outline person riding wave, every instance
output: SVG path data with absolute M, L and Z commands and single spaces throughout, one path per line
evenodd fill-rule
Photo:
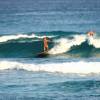
M 94 36 L 95 33 L 92 31 L 88 32 L 87 33 L 87 34 L 90 38 L 90 36 Z
M 45 35 L 43 39 L 44 47 L 44 52 L 48 52 L 48 43 L 49 41 L 47 37 Z
M 93 44 L 91 42 L 93 41 L 93 37 L 95 33 L 96 32 L 90 31 L 88 32 L 87 33 L 87 41 L 89 44 Z

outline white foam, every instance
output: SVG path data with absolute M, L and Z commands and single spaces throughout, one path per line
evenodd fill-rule
M 13 69 L 22 69 L 28 71 L 34 71 L 32 72 L 37 71 L 38 71 L 55 72 L 53 73 L 57 72 L 62 73 L 69 73 L 84 74 L 89 74 L 94 73 L 99 74 L 100 72 L 100 62 L 83 62 L 85 61 L 77 62 L 72 62 L 58 63 L 54 63 L 38 64 L 33 64 L 35 63 L 31 64 L 27 63 L 23 63 L 15 61 L 0 61 L 0 70 Z
M 74 38 L 75 39 L 69 40 L 65 38 L 62 38 L 55 42 L 59 42 L 57 43 L 56 44 L 49 52 L 51 54 L 58 54 L 66 52 L 74 45 L 79 45 L 86 40 L 86 36 L 84 35 L 75 35 Z
M 88 44 L 91 45 L 92 45 L 96 48 L 100 48 L 100 39 L 96 37 L 88 37 L 85 35 L 76 35 L 72 37 L 75 37 L 71 40 L 70 40 L 66 38 L 62 38 L 58 40 L 55 41 L 55 46 L 48 52 L 51 54 L 58 54 L 63 53 L 69 51 L 72 46 L 81 45 L 81 43 L 86 42 L 84 41 L 88 40 Z
M 30 35 L 20 34 L 16 35 L 9 35 L 1 36 L 0 38 L 0 42 L 5 42 L 9 40 L 17 39 L 22 38 L 34 38 L 36 36 L 34 34 Z
M 14 40 L 22 38 L 43 38 L 45 36 L 41 36 L 34 34 L 29 35 L 27 34 L 20 34 L 16 35 L 8 35 L 0 36 L 0 42 L 6 42 L 10 40 Z M 53 36 L 47 36 L 50 38 L 55 37 Z
M 89 39 L 89 44 L 92 45 L 96 48 L 100 48 L 100 39 L 95 37 L 96 38 L 91 37 L 87 38 Z

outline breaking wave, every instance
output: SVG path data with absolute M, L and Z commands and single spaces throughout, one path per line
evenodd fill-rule
M 36 33 L 24 34 L 6 35 L 1 35 L 0 38 L 0 55 L 1 59 L 3 57 L 10 58 L 17 57 L 15 58 L 23 57 L 28 58 L 32 57 L 36 57 L 37 54 L 41 52 L 43 52 L 43 37 L 46 35 L 52 41 L 49 44 L 49 50 L 48 52 L 50 56 L 57 56 L 62 54 L 66 54 L 68 56 L 72 56 L 73 53 L 73 57 L 77 53 L 79 57 L 84 57 L 88 55 L 88 57 L 91 56 L 95 56 L 93 57 L 100 56 L 100 38 L 96 36 L 92 37 L 87 37 L 86 34 L 83 34 L 75 32 L 64 32 L 60 31 L 56 32 L 54 31 L 52 32 L 44 32 Z
M 16 61 L 0 61 L 0 71 L 10 69 L 10 70 L 15 69 L 19 70 L 22 69 L 28 71 L 38 72 L 40 71 L 51 72 L 56 73 L 54 72 L 65 73 L 69 73 L 84 74 L 89 74 L 94 73 L 99 74 L 100 72 L 100 62 L 83 62 L 85 61 L 77 62 L 71 62 L 55 63 L 46 63 L 42 64 L 28 63 L 24 63 Z
M 13 40 L 22 39 L 20 38 L 29 39 L 39 38 L 37 39 L 41 38 L 41 39 L 45 36 L 43 35 L 37 35 L 33 33 L 34 34 L 29 35 L 27 34 L 23 34 L 11 35 L 6 35 L 0 36 L 0 42 L 5 42 Z M 47 36 L 51 38 L 52 37 L 54 36 Z
M 70 48 L 74 46 L 79 46 L 80 45 L 84 42 L 87 42 L 88 46 L 91 45 L 93 45 L 94 48 L 100 48 L 100 39 L 95 38 L 91 37 L 87 37 L 86 35 L 75 35 L 73 39 L 69 40 L 71 39 L 62 38 L 57 41 L 55 41 L 55 46 L 48 52 L 51 54 L 59 54 L 64 53 L 72 49 Z

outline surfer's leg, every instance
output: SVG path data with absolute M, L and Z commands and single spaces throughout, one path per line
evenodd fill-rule
M 44 47 L 44 51 L 47 51 L 47 47 Z
M 48 45 L 46 48 L 46 51 L 48 51 Z
M 44 46 L 44 51 L 46 51 L 46 48 Z
M 48 52 L 46 51 L 48 51 L 48 47 L 46 46 L 44 51 Z

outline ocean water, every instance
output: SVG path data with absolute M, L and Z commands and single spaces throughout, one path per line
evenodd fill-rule
M 100 0 L 79 0 L 75 1 L 71 0 L 26 0 L 28 1 L 22 0 L 0 0 L 0 100 L 100 100 L 100 4 Z M 43 52 L 43 38 L 45 35 L 52 41 L 49 44 L 49 52 L 48 50 L 49 55 L 45 57 L 41 57 L 37 56 L 39 53 Z M 86 33 L 89 31 L 94 31 L 95 35 L 92 37 L 88 37 Z

